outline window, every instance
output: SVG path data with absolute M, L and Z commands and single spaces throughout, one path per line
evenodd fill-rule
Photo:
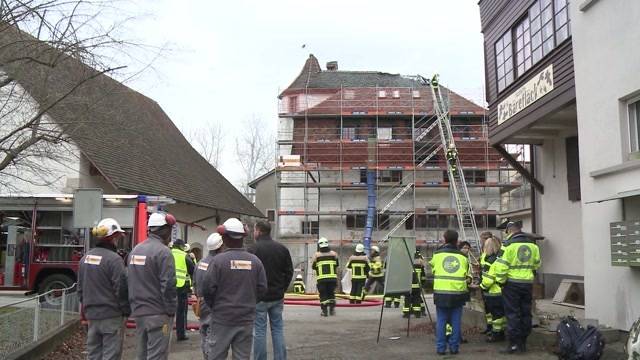
M 415 225 L 416 229 L 426 229 L 427 227 L 427 215 L 424 215 L 420 214 L 415 217 Z
M 486 228 L 486 217 L 483 215 L 474 215 L 477 228 Z
M 463 173 L 465 178 L 465 182 L 468 183 L 473 184 L 478 183 L 482 183 L 486 182 L 486 171 L 484 170 L 463 170 Z
M 581 200 L 580 179 L 579 154 L 578 145 L 578 137 L 570 137 L 565 139 L 566 151 L 567 180 L 568 188 L 568 197 L 570 201 L 577 201 Z
M 400 96 L 400 91 L 398 90 L 393 90 L 392 94 L 393 98 L 399 98 Z
M 275 220 L 275 210 L 273 209 L 267 209 L 267 220 L 270 222 L 274 222 Z
M 296 113 L 298 108 L 298 97 L 296 96 L 293 96 L 289 97 L 289 104 L 288 102 L 289 108 L 289 113 Z
M 315 235 L 319 234 L 319 222 L 317 221 L 302 221 L 302 234 L 310 234 Z
M 379 182 L 388 182 L 401 183 L 402 179 L 402 171 L 400 170 L 381 170 L 379 174 Z
M 511 31 L 509 31 L 500 38 L 495 45 L 496 61 L 498 85 L 498 91 L 501 91 L 513 82 L 514 78 L 513 73 L 512 41 L 511 40 Z
M 342 131 L 342 139 L 350 140 L 354 140 L 355 138 L 355 128 L 349 127 L 351 128 L 343 128 Z
M 377 128 L 377 134 L 378 140 L 391 140 L 392 138 L 392 128 L 390 127 L 381 127 Z
M 531 43 L 530 20 L 528 16 L 516 26 L 516 61 L 517 77 L 521 76 L 532 66 L 531 49 Z
M 377 224 L 376 228 L 379 230 L 388 230 L 389 228 L 390 222 L 389 215 L 387 214 L 379 214 L 377 217 Z
M 630 147 L 630 152 L 636 152 L 640 151 L 640 98 L 636 98 L 628 102 L 628 117 L 629 125 Z
M 554 9 L 555 15 L 555 21 L 556 41 L 558 44 L 562 42 L 567 39 L 570 35 L 569 17 L 569 13 L 568 0 L 555 0 L 555 5 Z
M 380 90 L 378 93 L 378 97 L 381 98 L 385 98 L 386 96 L 386 91 L 384 90 Z
M 447 215 L 438 215 L 438 227 L 441 229 L 445 229 L 449 228 L 449 216 Z
M 366 215 L 362 214 L 348 214 L 350 215 L 346 215 L 346 223 L 347 229 L 364 229 L 364 228 L 366 224 Z
M 497 215 L 493 214 L 489 214 L 488 216 L 487 214 L 487 228 L 493 228 L 497 227 Z
M 413 90 L 412 93 L 412 97 L 415 98 L 420 98 L 420 91 L 418 90 Z
M 367 170 L 365 169 L 360 169 L 360 183 L 367 183 Z

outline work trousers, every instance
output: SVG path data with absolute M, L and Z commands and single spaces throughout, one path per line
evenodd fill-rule
M 120 316 L 111 318 L 95 320 L 89 320 L 87 338 L 87 360 L 117 360 L 121 359 L 122 353 L 122 348 L 124 333 L 124 317 Z
M 326 309 L 328 305 L 328 307 L 335 307 L 335 291 L 337 284 L 336 280 L 325 280 L 317 282 L 317 290 L 318 288 L 320 302 L 322 309 Z
M 380 277 L 369 277 L 366 282 L 365 288 L 367 293 L 370 294 L 378 294 L 383 292 L 384 286 L 384 276 Z
M 493 332 L 499 333 L 504 331 L 504 325 L 506 320 L 505 315 L 504 302 L 502 296 L 484 296 L 485 310 L 487 317 L 488 324 L 490 325 Z
M 384 297 L 385 306 L 387 307 L 391 307 L 392 303 L 393 303 L 396 308 L 399 307 L 400 303 L 400 296 L 395 295 L 385 294 Z
M 406 314 L 407 313 L 411 312 L 418 316 L 422 314 L 423 310 L 427 310 L 426 309 L 422 300 L 421 292 L 421 288 L 412 288 L 411 293 L 406 294 L 404 298 L 404 302 L 402 312 Z
M 188 299 L 189 295 L 186 290 L 178 289 L 177 296 L 176 324 L 176 334 L 178 339 L 182 339 L 186 338 L 186 328 L 188 309 Z
M 234 326 L 228 326 L 214 323 L 211 324 L 212 338 L 212 347 L 208 360 L 226 360 L 228 353 L 230 347 L 232 349 L 232 360 L 249 360 L 251 355 L 253 336 L 254 324 Z
M 282 316 L 284 300 L 278 300 L 274 301 L 266 302 L 260 301 L 256 306 L 256 317 L 254 323 L 254 339 L 253 348 L 254 360 L 267 360 L 267 326 L 269 323 L 271 332 L 273 351 L 273 360 L 287 360 L 286 349 L 284 334 L 284 324 Z
M 512 343 L 526 343 L 527 338 L 531 332 L 532 324 L 532 316 L 531 312 L 532 304 L 532 284 L 516 283 L 508 281 L 502 289 L 505 313 L 507 320 L 507 336 Z
M 199 320 L 200 324 L 199 332 L 201 336 L 201 347 L 203 354 L 203 359 L 208 360 L 212 345 L 211 324 L 212 317 L 209 311 L 203 315 L 202 312 L 202 304 L 201 307 L 201 316 Z
M 166 315 L 151 315 L 149 316 L 143 316 L 135 318 L 136 326 L 137 348 L 137 360 L 168 360 L 169 348 L 174 318 Z
M 352 279 L 351 284 L 352 284 L 351 288 L 350 297 L 350 303 L 361 303 L 364 298 L 364 288 L 366 279 Z

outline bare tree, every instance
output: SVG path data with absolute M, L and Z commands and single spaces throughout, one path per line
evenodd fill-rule
M 223 128 L 220 123 L 208 123 L 208 126 L 191 129 L 188 133 L 187 138 L 192 145 L 210 164 L 217 168 L 221 165 L 221 155 L 224 148 L 224 137 Z
M 254 117 L 253 119 L 244 121 L 242 135 L 236 138 L 236 149 L 238 160 L 243 172 L 242 182 L 239 187 L 247 197 L 253 201 L 248 183 L 260 175 L 272 169 L 275 164 L 275 138 L 266 123 L 262 120 Z
M 71 140 L 69 127 L 65 128 L 59 119 L 53 119 L 49 114 L 82 91 L 83 85 L 105 74 L 116 75 L 125 75 L 124 66 L 113 65 L 114 61 L 132 60 L 123 54 L 132 54 L 128 49 L 141 46 L 116 37 L 124 22 L 119 20 L 103 22 L 114 9 L 110 0 L 1 0 L 0 5 L 0 190 L 7 187 L 10 191 L 15 183 L 20 181 L 42 186 L 46 186 L 57 181 L 73 157 L 78 155 Z M 81 76 L 67 79 L 62 91 L 47 94 L 36 101 L 22 85 L 20 79 L 26 77 L 33 79 L 49 79 L 45 74 L 54 73 L 55 68 L 69 66 L 69 62 L 80 63 L 94 70 L 81 72 Z

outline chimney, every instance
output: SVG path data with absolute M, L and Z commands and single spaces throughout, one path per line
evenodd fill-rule
M 329 61 L 331 62 L 327 62 L 326 67 L 328 71 L 337 71 L 338 69 L 338 62 L 336 61 Z

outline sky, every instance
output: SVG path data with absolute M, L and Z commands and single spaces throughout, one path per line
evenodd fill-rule
M 219 169 L 233 184 L 241 180 L 235 153 L 234 138 L 243 131 L 242 121 L 255 118 L 263 119 L 274 134 L 277 126 L 277 94 L 294 80 L 311 52 L 315 55 L 324 69 L 327 61 L 338 61 L 340 70 L 371 70 L 411 75 L 440 73 L 441 82 L 457 92 L 480 102 L 483 98 L 484 73 L 482 39 L 477 0 L 401 0 L 391 1 L 331 0 L 317 1 L 283 0 L 251 1 L 245 0 L 223 1 L 197 0 L 141 0 L 128 3 L 125 9 L 135 18 L 127 23 L 127 35 L 145 44 L 166 48 L 161 57 L 153 59 L 152 66 L 126 84 L 158 102 L 173 121 L 183 132 L 217 123 L 224 129 L 225 146 Z

